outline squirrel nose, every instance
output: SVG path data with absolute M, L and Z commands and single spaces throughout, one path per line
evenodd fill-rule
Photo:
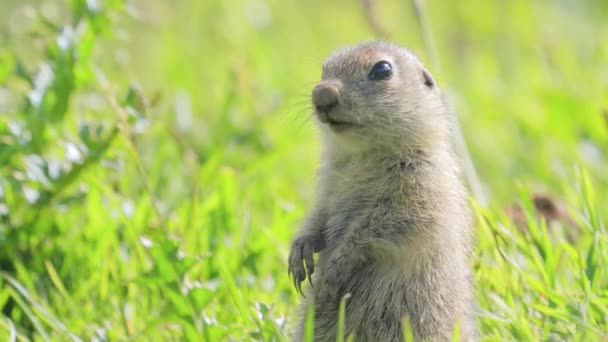
M 338 99 L 339 93 L 337 87 L 331 84 L 318 84 L 313 90 L 312 97 L 312 101 L 317 111 L 320 113 L 328 114 L 330 111 L 338 105 Z

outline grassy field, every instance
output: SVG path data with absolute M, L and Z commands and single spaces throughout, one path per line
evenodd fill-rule
M 17 341 L 116 340 L 286 341 L 300 299 L 286 273 L 289 242 L 312 201 L 319 146 L 309 104 L 309 93 L 320 76 L 320 63 L 333 49 L 383 35 L 412 49 L 427 65 L 452 100 L 489 203 L 485 206 L 472 199 L 476 214 L 474 268 L 480 338 L 485 341 L 608 341 L 608 235 L 603 217 L 608 217 L 608 34 L 608 5 L 604 0 L 458 1 L 427 0 L 423 14 L 434 42 L 429 48 L 409 0 L 376 1 L 371 10 L 354 1 L 239 0 L 173 1 L 23 1 L 3 0 L 0 6 L 0 229 L 0 339 Z M 534 214 L 531 195 L 544 194 L 564 208 L 549 225 Z M 519 229 L 504 209 L 516 203 L 524 209 Z

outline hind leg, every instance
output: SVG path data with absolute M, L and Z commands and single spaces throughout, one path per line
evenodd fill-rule
M 314 305 L 314 327 L 313 342 L 335 341 L 338 333 L 337 328 L 340 302 L 339 299 L 323 301 L 319 299 Z M 359 341 L 355 334 L 360 329 L 362 322 L 365 322 L 368 318 L 365 300 L 361 303 L 360 298 L 356 303 L 352 302 L 355 298 L 351 295 L 346 301 L 345 324 L 344 331 L 345 337 L 352 335 L 355 337 L 355 341 Z M 309 298 L 300 310 L 300 318 L 293 341 L 303 341 L 306 327 L 306 317 L 308 308 L 313 304 L 313 300 Z M 369 339 L 369 341 L 383 341 L 383 339 Z
M 308 311 L 311 305 L 314 305 L 313 336 L 313 341 L 317 342 L 318 341 L 334 341 L 336 337 L 338 310 L 337 304 L 327 302 L 325 303 L 314 304 L 314 300 L 310 299 L 303 304 L 300 309 L 300 318 L 292 339 L 295 342 L 299 342 L 304 340 L 306 325 Z

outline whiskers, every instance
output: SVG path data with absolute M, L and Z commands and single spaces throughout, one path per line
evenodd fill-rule
M 298 94 L 293 96 L 291 100 L 287 102 L 285 116 L 283 116 L 283 123 L 290 125 L 295 125 L 297 131 L 301 131 L 305 125 L 309 123 L 314 117 L 314 109 L 310 99 L 310 94 Z

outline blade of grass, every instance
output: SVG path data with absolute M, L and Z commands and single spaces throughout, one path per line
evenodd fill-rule
M 12 297 L 19 306 L 24 313 L 28 318 L 36 330 L 44 340 L 51 340 L 48 334 L 42 325 L 42 324 L 31 309 L 29 308 L 18 293 L 18 292 L 11 287 L 10 293 L 11 291 Z
M 238 290 L 234 282 L 234 279 L 231 274 L 227 269 L 225 265 L 220 265 L 219 268 L 222 278 L 225 282 L 232 299 L 239 313 L 239 320 L 246 324 L 251 328 L 252 328 L 256 325 L 250 311 L 247 306 L 242 296 L 241 291 Z
M 306 317 L 304 329 L 304 341 L 307 342 L 313 342 L 314 340 L 314 312 L 315 314 L 314 305 L 314 299 L 311 299 L 311 302 L 309 302 L 306 312 Z
M 461 327 L 462 323 L 461 320 L 457 320 L 454 327 L 452 337 L 452 341 L 455 342 L 459 342 L 461 339 Z
M 11 320 L 7 318 L 2 320 L 3 325 L 5 325 L 9 331 L 9 342 L 13 342 L 17 341 L 17 337 L 19 337 L 21 341 L 26 339 L 21 335 L 20 335 L 15 326 L 12 320 Z
M 73 302 L 71 297 L 68 293 L 63 284 L 56 270 L 52 264 L 49 260 L 45 260 L 45 266 L 51 280 L 57 289 L 64 298 L 68 303 L 68 305 L 73 305 Z
M 414 338 L 413 331 L 411 325 L 410 319 L 407 316 L 403 318 L 402 323 L 402 328 L 404 340 L 404 342 L 414 342 Z
M 454 108 L 445 92 L 443 96 L 444 104 L 452 115 L 450 115 L 454 129 L 454 142 L 458 153 L 463 160 L 464 172 L 469 186 L 477 202 L 483 207 L 487 207 L 487 200 L 483 188 L 464 138 L 457 113 Z M 424 5 L 424 0 L 411 0 L 411 4 L 413 8 L 416 19 L 425 47 L 433 68 L 440 72 L 441 67 L 435 44 L 433 37 L 431 26 L 427 17 Z
M 0 272 L 0 277 L 4 278 L 20 296 L 13 296 L 14 299 L 21 302 L 22 309 L 27 310 L 31 313 L 30 319 L 34 319 L 39 322 L 36 318 L 34 313 L 29 309 L 21 299 L 21 296 L 27 300 L 38 313 L 50 324 L 70 337 L 71 341 L 82 341 L 75 334 L 68 330 L 66 326 L 51 314 L 31 297 L 27 289 L 22 286 L 18 281 L 8 274 L 4 272 Z M 40 323 L 36 326 L 47 334 Z
M 336 342 L 344 342 L 345 338 L 345 329 L 346 301 L 349 297 L 350 299 L 350 294 L 346 294 L 340 301 L 339 308 L 336 337 Z

